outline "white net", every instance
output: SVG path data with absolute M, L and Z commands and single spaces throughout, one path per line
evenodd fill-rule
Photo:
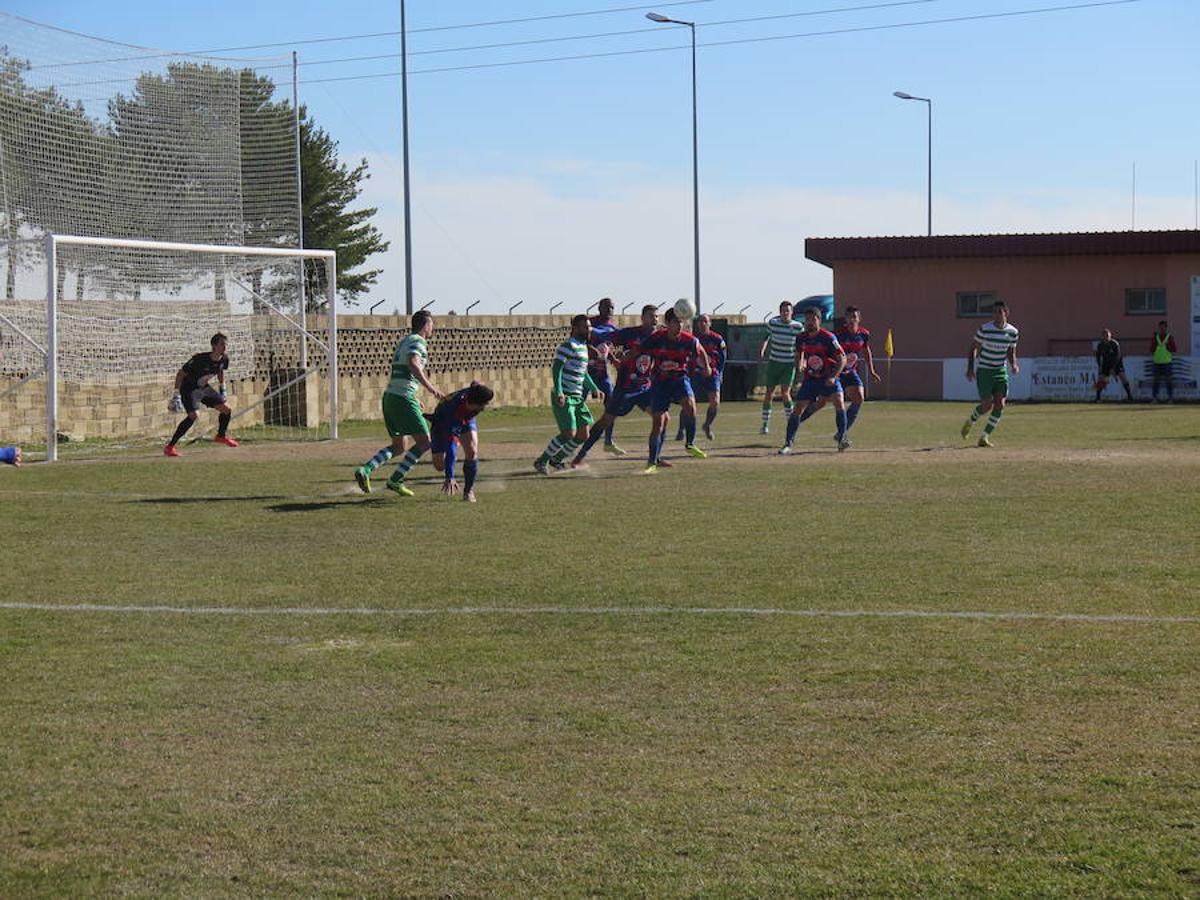
M 226 60 L 160 53 L 75 35 L 0 13 L 0 237 L 11 242 L 51 233 L 243 246 L 297 246 L 299 212 L 293 107 L 277 96 L 271 75 L 288 75 L 286 60 Z M 9 252 L 5 297 L 22 296 L 19 274 L 37 267 L 37 244 L 23 244 Z M 152 282 L 160 273 L 130 270 L 123 273 L 134 287 L 142 276 Z
M 61 452 L 70 455 L 160 442 L 172 432 L 180 417 L 166 410 L 177 372 L 191 356 L 207 351 L 214 333 L 226 334 L 230 360 L 227 381 L 237 429 L 243 438 L 315 439 L 329 436 L 330 423 L 326 259 L 315 254 L 303 258 L 306 291 L 300 292 L 300 258 L 284 255 L 118 246 L 61 244 L 54 256 L 60 276 L 56 293 L 58 417 Z M 49 324 L 46 299 L 35 301 L 12 301 L 0 306 L 0 393 L 8 387 L 11 394 L 0 397 L 0 417 L 22 442 L 38 447 L 47 442 L 45 383 L 36 376 L 45 369 Z M 162 273 L 154 285 L 133 291 L 115 290 L 128 267 Z M 204 437 L 215 422 L 204 421 L 189 438 Z
M 299 202 L 293 105 L 275 92 L 275 77 L 291 77 L 288 59 L 223 59 L 157 51 L 91 38 L 0 12 L 0 334 L 0 439 L 28 432 L 44 355 L 47 264 L 45 234 L 265 248 L 295 248 L 299 242 Z M 63 246 L 58 256 L 59 381 L 77 389 L 118 379 L 125 388 L 167 385 L 185 356 L 203 349 L 213 331 L 228 333 L 235 378 L 248 383 L 307 368 L 310 341 L 299 341 L 298 323 L 324 303 L 322 266 L 310 264 L 302 281 L 296 260 L 232 255 L 223 257 L 160 250 Z

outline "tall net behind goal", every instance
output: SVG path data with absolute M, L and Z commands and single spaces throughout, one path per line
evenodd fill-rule
M 104 366 L 86 360 L 109 361 L 122 370 L 126 385 L 146 386 L 162 374 L 144 361 L 160 353 L 153 366 L 179 365 L 173 357 L 218 321 L 253 338 L 253 354 L 238 353 L 242 380 L 278 379 L 287 365 L 277 324 L 322 311 L 323 266 L 309 263 L 302 279 L 297 258 L 231 253 L 224 258 L 193 251 L 119 247 L 119 240 L 280 249 L 300 246 L 300 197 L 295 107 L 290 96 L 279 96 L 275 81 L 292 77 L 288 58 L 222 58 L 157 50 L 90 37 L 0 12 L 0 443 L 28 442 L 39 394 L 45 394 L 47 271 L 55 267 L 64 385 L 90 385 Z M 62 421 L 61 433 L 100 436 L 111 400 L 90 425 L 79 416 Z M 56 261 L 46 256 L 48 235 L 72 235 L 112 240 L 108 247 L 61 243 Z M 109 332 L 123 329 L 137 351 L 114 358 Z
M 0 305 L 0 391 L 7 380 L 10 392 L 0 397 L 0 417 L 35 454 L 78 456 L 161 445 L 182 417 L 168 410 L 177 371 L 194 355 L 208 351 L 213 334 L 226 334 L 230 364 L 226 374 L 228 400 L 234 411 L 233 433 L 241 440 L 336 438 L 336 293 L 329 288 L 336 266 L 333 252 L 230 247 L 56 236 L 47 241 L 44 299 Z M 201 440 L 214 434 L 216 416 L 203 414 L 187 440 Z

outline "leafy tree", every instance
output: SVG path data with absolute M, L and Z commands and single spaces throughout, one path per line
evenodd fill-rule
M 330 249 L 337 251 L 337 289 L 350 305 L 355 305 L 358 295 L 377 282 L 381 269 L 356 271 L 370 256 L 387 250 L 389 244 L 369 221 L 377 212 L 376 208 L 349 209 L 362 191 L 361 183 L 369 177 L 367 160 L 363 159 L 352 169 L 339 161 L 337 155 L 338 144 L 309 118 L 305 107 L 301 106 L 300 140 L 303 207 L 303 235 L 305 248 Z M 318 267 L 308 265 L 306 295 L 312 308 L 319 307 L 320 288 Z

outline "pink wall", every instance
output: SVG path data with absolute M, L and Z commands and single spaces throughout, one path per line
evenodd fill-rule
M 964 355 L 976 328 L 985 318 L 957 318 L 955 296 L 960 291 L 995 291 L 1011 308 L 1011 321 L 1021 329 L 1020 354 L 1028 356 L 1087 354 L 1084 342 L 1097 338 L 1102 327 L 1112 327 L 1127 354 L 1144 353 L 1160 316 L 1127 316 L 1124 312 L 1125 288 L 1167 288 L 1167 320 L 1181 354 L 1191 354 L 1190 325 L 1190 275 L 1200 275 L 1200 254 L 997 258 L 935 258 L 868 261 L 840 261 L 834 264 L 834 290 L 839 315 L 848 304 L 862 307 L 865 325 L 878 337 L 876 353 L 882 352 L 882 339 L 888 328 L 893 328 L 896 357 L 925 358 Z

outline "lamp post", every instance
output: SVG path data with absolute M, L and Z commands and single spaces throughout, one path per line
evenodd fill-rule
M 697 314 L 701 313 L 699 216 L 698 199 L 698 113 L 697 90 L 696 41 L 696 23 L 671 18 L 655 12 L 648 12 L 646 18 L 659 24 L 673 24 L 686 26 L 690 29 L 692 62 L 692 115 L 693 159 L 693 221 L 694 243 L 693 251 L 694 261 L 694 301 Z
M 895 91 L 892 95 L 903 100 L 912 100 L 926 103 L 928 128 L 927 143 L 927 233 L 932 237 L 932 99 L 912 95 L 902 91 Z
M 401 31 L 401 42 L 402 144 L 403 198 L 405 274 L 405 298 L 406 314 L 413 315 L 413 281 L 412 258 L 410 185 L 408 109 L 408 78 L 407 61 L 405 0 L 401 0 L 400 7 Z

